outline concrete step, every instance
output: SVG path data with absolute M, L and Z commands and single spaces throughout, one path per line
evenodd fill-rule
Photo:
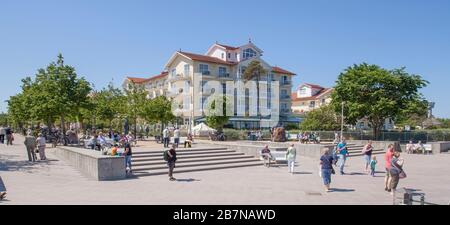
M 207 166 L 214 166 L 226 164 L 233 164 L 246 163 L 257 162 L 262 164 L 262 162 L 258 159 L 251 157 L 253 158 L 243 159 L 238 159 L 224 160 L 209 162 L 187 162 L 183 163 L 181 162 L 176 164 L 176 167 L 179 168 L 200 167 Z M 163 164 L 164 165 L 143 166 L 133 166 L 133 171 L 149 171 L 161 169 L 167 169 L 167 165 Z
M 359 150 L 349 150 L 349 152 L 350 154 L 355 153 L 362 153 L 362 149 L 357 149 Z M 376 149 L 371 152 L 376 152 L 383 151 L 384 153 L 384 150 L 382 149 Z
M 177 157 L 179 160 L 184 159 L 202 158 L 215 157 L 237 156 L 242 156 L 246 154 L 238 152 L 237 152 L 232 152 L 228 153 L 215 153 L 200 155 L 178 155 Z M 158 161 L 163 160 L 163 158 L 162 153 L 161 155 L 144 157 L 135 158 L 135 157 L 132 158 L 132 162 L 152 161 Z
M 222 153 L 233 153 L 236 151 L 230 150 L 218 150 L 212 151 L 208 150 L 204 150 L 202 151 L 184 152 L 178 152 L 177 150 L 177 156 L 194 155 L 200 155 Z M 133 158 L 146 158 L 154 156 L 159 157 L 163 157 L 163 151 L 161 151 L 159 152 L 148 153 L 142 154 L 134 154 L 133 152 Z
M 183 159 L 179 159 L 177 160 L 177 164 L 179 164 L 183 165 L 184 163 L 205 162 L 212 162 L 228 160 L 233 160 L 250 159 L 254 159 L 254 157 L 252 156 L 241 155 L 239 156 L 223 156 L 203 158 Z M 155 161 L 136 162 L 132 162 L 133 167 L 148 166 L 164 165 L 164 166 L 168 163 L 162 159 L 159 159 L 161 160 Z
M 175 150 L 178 152 L 176 153 L 187 152 L 191 152 L 208 151 L 214 151 L 227 150 L 227 148 L 219 147 L 213 147 L 209 148 L 182 148 Z M 164 149 L 162 148 L 161 150 L 145 151 L 141 151 L 133 152 L 133 155 L 140 155 L 147 154 L 160 153 L 164 151 L 169 149 Z
M 242 163 L 234 163 L 217 165 L 209 166 L 202 166 L 187 168 L 180 168 L 177 166 L 174 170 L 174 174 L 178 174 L 182 173 L 193 172 L 205 171 L 218 170 L 225 169 L 238 168 L 247 167 L 262 166 L 263 164 L 262 162 L 258 160 L 258 161 Z M 168 169 L 167 167 L 163 169 L 151 170 L 133 170 L 133 175 L 137 177 L 148 176 L 164 175 L 168 175 Z

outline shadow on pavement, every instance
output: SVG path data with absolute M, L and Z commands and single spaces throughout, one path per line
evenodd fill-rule
M 191 182 L 200 181 L 202 180 L 192 179 L 194 178 L 190 178 L 188 179 L 178 179 L 175 181 L 180 182 Z
M 333 192 L 353 192 L 356 190 L 354 189 L 347 189 L 335 188 L 331 188 L 329 189 Z
M 295 172 L 292 174 L 306 175 L 314 174 L 311 172 Z

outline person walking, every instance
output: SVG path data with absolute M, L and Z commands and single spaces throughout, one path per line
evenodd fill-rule
M 403 170 L 404 160 L 402 159 L 400 159 L 400 153 L 399 151 L 395 151 L 392 159 L 391 160 L 390 177 L 391 175 L 391 185 L 390 183 L 391 194 L 394 195 L 396 191 L 400 178 L 404 178 L 407 176 L 406 175 Z
M 377 156 L 373 156 L 370 162 L 370 166 L 371 172 L 370 170 L 370 175 L 374 177 L 375 176 L 376 168 L 376 164 L 378 163 L 376 157 Z
M 368 144 L 365 145 L 362 151 L 364 157 L 365 165 L 365 172 L 368 173 L 369 173 L 369 168 L 371 160 L 373 149 L 372 143 L 373 144 L 372 140 L 369 140 Z
M 177 149 L 179 147 L 180 135 L 180 131 L 177 127 L 174 131 L 174 143 L 176 146 Z
M 124 145 L 124 150 L 123 154 L 125 157 L 125 162 L 126 174 L 128 174 L 132 173 L 132 151 L 131 144 L 128 142 L 127 141 Z
M 343 175 L 345 174 L 344 169 L 347 157 L 349 156 L 349 153 L 347 149 L 347 146 L 345 138 L 343 138 L 341 142 L 338 144 L 337 149 L 339 153 L 338 155 L 339 157 L 339 162 L 340 174 Z
M 171 148 L 165 152 L 165 156 L 164 156 L 168 166 L 169 170 L 168 176 L 170 181 L 174 181 L 177 179 L 173 177 L 173 173 L 177 159 L 176 149 L 176 145 L 174 143 Z
M 164 148 L 168 148 L 169 146 L 169 131 L 167 127 L 163 130 L 163 140 Z
M 0 201 L 4 200 L 6 197 L 7 191 L 3 181 L 0 175 Z
M 5 137 L 6 133 L 5 134 L 5 129 L 2 125 L 0 128 L 0 143 L 3 144 L 4 144 Z
M 322 177 L 326 192 L 330 192 L 331 176 L 333 173 L 334 175 L 333 162 L 333 158 L 329 153 L 328 149 L 324 149 L 323 152 L 323 154 L 320 159 L 321 173 L 321 177 Z
M 12 129 L 10 127 L 6 127 L 8 128 L 5 128 L 5 133 L 7 141 L 7 145 L 13 145 L 13 141 L 14 139 Z
M 38 148 L 39 155 L 41 160 L 46 160 L 45 150 L 46 146 L 46 140 L 42 133 L 39 133 L 38 136 L 37 141 L 36 139 Z
M 289 148 L 287 149 L 286 158 L 286 159 L 288 163 L 289 173 L 294 174 L 294 170 L 296 157 L 296 149 L 294 148 L 294 144 L 291 144 Z
M 394 145 L 392 144 L 391 143 L 388 147 L 384 156 L 385 162 L 386 175 L 385 178 L 385 191 L 390 192 L 391 192 L 391 178 L 390 173 L 391 165 L 391 161 L 394 155 Z
M 36 146 L 36 138 L 29 133 L 28 133 L 26 137 L 25 138 L 24 144 L 25 144 L 27 151 L 28 158 L 30 162 L 35 162 L 36 160 L 36 156 L 35 152 Z
M 272 160 L 272 156 L 270 152 L 270 150 L 268 146 L 269 145 L 265 145 L 265 146 L 261 151 L 261 155 L 264 160 L 264 166 L 269 167 L 270 167 L 270 161 Z

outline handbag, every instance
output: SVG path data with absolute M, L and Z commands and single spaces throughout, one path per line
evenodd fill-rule
M 402 170 L 399 174 L 399 178 L 402 179 L 406 178 L 407 177 L 406 173 Z

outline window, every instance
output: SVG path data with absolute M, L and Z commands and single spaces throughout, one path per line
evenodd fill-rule
M 307 89 L 308 88 L 304 87 L 300 89 L 300 95 L 306 95 L 306 91 Z
M 199 64 L 199 72 L 203 74 L 204 75 L 209 75 L 209 68 L 207 64 Z
M 226 72 L 227 72 L 225 67 L 219 67 L 219 76 L 222 77 L 226 76 Z
M 226 94 L 226 83 L 222 83 L 222 86 L 223 94 Z
M 231 53 L 226 54 L 228 55 L 228 58 L 231 58 Z
M 172 69 L 171 73 L 172 77 L 176 77 L 176 69 Z
M 241 68 L 241 74 L 244 74 L 246 69 L 245 65 L 244 67 L 243 65 Z
M 221 56 L 222 59 L 224 59 L 224 53 L 222 53 Z
M 287 90 L 281 90 L 281 96 L 283 97 L 287 96 Z
M 185 76 L 189 76 L 190 74 L 190 66 L 191 65 L 188 64 L 184 65 L 184 74 Z
M 247 50 L 246 48 L 243 52 L 243 58 L 245 59 L 253 57 L 255 57 L 257 54 L 253 49 L 249 48 Z
M 315 101 L 311 101 L 310 104 L 310 108 L 314 108 L 315 106 Z

